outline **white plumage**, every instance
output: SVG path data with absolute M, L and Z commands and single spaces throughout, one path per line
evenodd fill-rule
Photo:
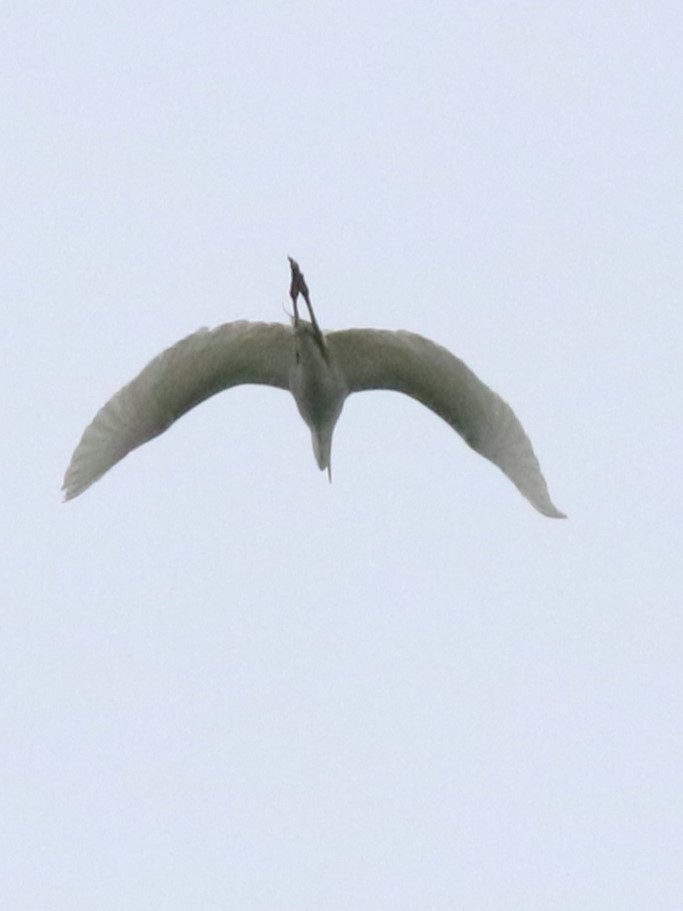
M 66 473 L 63 488 L 67 500 L 79 495 L 132 450 L 163 432 L 182 415 L 212 395 L 240 384 L 262 384 L 289 390 L 311 432 L 316 461 L 320 469 L 329 469 L 333 431 L 347 395 L 364 390 L 388 389 L 407 394 L 435 412 L 463 437 L 470 447 L 499 467 L 538 511 L 549 517 L 564 517 L 553 504 L 530 441 L 509 405 L 477 378 L 465 364 L 441 346 L 411 332 L 356 329 L 322 333 L 317 326 L 303 277 L 292 261 L 295 314 L 292 325 L 236 321 L 211 330 L 201 329 L 160 354 L 102 407 L 83 434 Z M 311 314 L 311 323 L 298 318 L 296 294 L 303 292 Z

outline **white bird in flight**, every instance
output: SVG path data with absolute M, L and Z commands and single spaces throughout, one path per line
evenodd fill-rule
M 553 504 L 530 441 L 510 406 L 480 380 L 462 361 L 434 342 L 412 332 L 354 329 L 322 333 L 317 323 L 304 277 L 297 263 L 289 257 L 292 277 L 290 290 L 294 311 L 292 325 L 242 321 L 224 324 L 212 330 L 202 328 L 155 357 L 138 376 L 113 396 L 100 410 L 84 432 L 65 475 L 63 488 L 66 501 L 82 493 L 131 451 L 167 430 L 178 418 L 214 394 L 241 384 L 267 385 L 291 391 L 301 416 L 311 431 L 315 459 L 320 469 L 330 471 L 332 435 L 347 396 L 358 391 L 378 389 L 394 390 L 410 396 L 432 410 L 458 432 L 470 447 L 499 467 L 539 512 L 554 519 L 565 517 Z M 303 295 L 311 320 L 300 319 L 297 303 L 299 294 Z

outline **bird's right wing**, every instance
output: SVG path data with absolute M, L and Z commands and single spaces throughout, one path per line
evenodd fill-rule
M 84 433 L 73 455 L 65 476 L 63 488 L 67 500 L 77 496 L 132 450 L 160 434 L 185 413 L 214 394 L 239 384 L 262 384 L 289 389 L 288 373 L 295 356 L 292 330 L 285 325 L 240 321 L 222 325 L 212 330 L 201 329 L 167 349 L 150 362 L 139 375 L 117 393 L 102 407 Z
M 403 393 L 417 400 L 440 416 L 463 437 L 469 446 L 499 467 L 538 511 L 549 517 L 565 517 L 553 504 L 530 441 L 521 424 L 508 404 L 487 386 L 460 360 L 444 348 L 419 335 L 403 331 L 388 331 L 369 329 L 353 329 L 329 333 L 326 339 L 345 376 L 350 392 L 375 389 L 389 389 Z

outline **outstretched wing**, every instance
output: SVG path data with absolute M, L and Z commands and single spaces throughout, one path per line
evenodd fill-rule
M 63 487 L 67 501 L 81 493 L 132 450 L 160 434 L 185 413 L 214 394 L 239 384 L 262 384 L 289 389 L 288 372 L 294 357 L 294 345 L 291 329 L 285 325 L 241 321 L 225 324 L 212 330 L 201 329 L 167 349 L 150 362 L 137 377 L 119 391 L 102 407 L 84 433 L 73 455 L 65 476 Z
M 530 441 L 521 424 L 508 404 L 477 378 L 465 364 L 444 348 L 419 335 L 402 331 L 397 332 L 368 329 L 354 329 L 329 333 L 327 339 L 330 349 L 336 357 L 346 378 L 350 392 L 375 389 L 391 389 L 405 394 L 419 401 L 440 416 L 462 436 L 469 446 L 499 467 L 538 511 L 549 517 L 565 517 L 553 504 Z

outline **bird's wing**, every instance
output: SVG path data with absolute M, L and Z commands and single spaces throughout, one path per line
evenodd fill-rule
M 263 384 L 289 389 L 288 372 L 294 357 L 292 329 L 284 325 L 241 321 L 226 324 L 212 330 L 201 329 L 167 349 L 150 362 L 137 377 L 119 391 L 102 407 L 84 433 L 73 455 L 65 476 L 63 488 L 67 500 L 77 496 L 132 450 L 160 434 L 185 413 L 214 394 L 239 384 Z
M 366 329 L 351 329 L 327 334 L 327 341 L 345 376 L 350 392 L 375 389 L 389 389 L 403 393 L 417 400 L 440 416 L 462 436 L 469 446 L 499 467 L 538 511 L 549 517 L 565 517 L 553 504 L 530 441 L 510 406 L 486 385 L 460 360 L 444 348 L 421 336 L 409 332 Z

